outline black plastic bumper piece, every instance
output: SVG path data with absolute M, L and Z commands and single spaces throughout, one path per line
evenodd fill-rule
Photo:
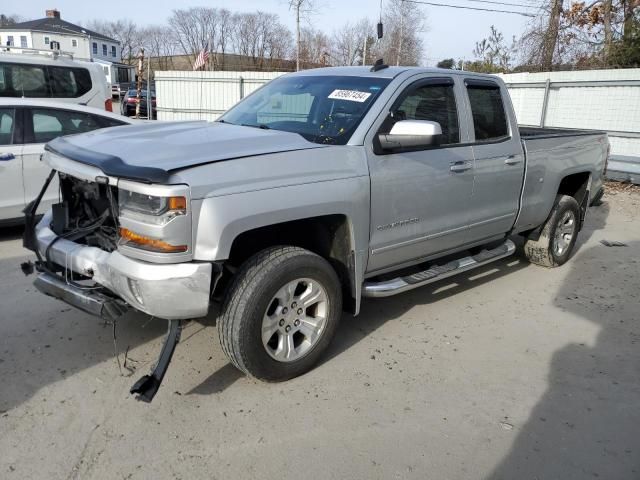
M 124 302 L 118 299 L 108 296 L 96 291 L 80 288 L 68 283 L 60 276 L 47 272 L 43 272 L 38 275 L 34 281 L 34 285 L 40 292 L 63 301 L 68 304 L 90 314 L 100 317 L 106 320 L 114 320 L 124 314 L 128 309 Z
M 169 320 L 168 331 L 157 362 L 151 373 L 143 376 L 131 387 L 130 394 L 137 394 L 136 399 L 148 403 L 152 401 L 158 390 L 164 377 L 176 347 L 180 339 L 182 327 L 182 320 Z

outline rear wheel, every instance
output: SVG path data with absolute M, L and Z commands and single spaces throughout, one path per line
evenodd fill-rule
M 567 195 L 558 195 L 549 217 L 545 223 L 537 240 L 527 239 L 524 246 L 525 255 L 533 263 L 548 267 L 555 267 L 564 264 L 569 259 L 575 245 L 580 223 L 580 208 L 575 198 Z
M 342 308 L 341 288 L 337 275 L 329 263 L 318 255 L 298 247 L 273 247 L 258 253 L 245 262 L 236 275 L 227 295 L 217 322 L 219 337 L 223 351 L 237 368 L 249 375 L 265 381 L 282 381 L 301 375 L 312 368 L 330 343 L 340 319 Z

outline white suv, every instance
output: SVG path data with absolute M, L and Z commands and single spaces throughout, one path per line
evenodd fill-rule
M 17 49 L 6 47 L 0 47 L 0 97 L 20 97 L 44 99 L 75 103 L 112 111 L 111 91 L 107 82 L 101 65 L 96 63 L 73 60 L 71 55 L 58 52 L 49 52 L 45 50 Z

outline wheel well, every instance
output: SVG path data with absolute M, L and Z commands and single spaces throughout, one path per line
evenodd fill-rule
M 572 174 L 563 178 L 558 189 L 558 194 L 572 196 L 580 203 L 583 199 L 587 189 L 590 176 L 590 172 L 582 172 L 580 173 Z
M 345 307 L 349 306 L 348 299 L 352 298 L 351 287 L 351 263 L 352 249 L 350 239 L 350 229 L 346 215 L 336 214 L 302 219 L 261 227 L 241 233 L 233 241 L 227 263 L 229 271 L 233 272 L 247 259 L 258 252 L 272 246 L 282 245 L 297 246 L 313 252 L 328 260 L 337 273 L 342 284 Z M 222 281 L 217 291 L 224 288 L 228 282 Z

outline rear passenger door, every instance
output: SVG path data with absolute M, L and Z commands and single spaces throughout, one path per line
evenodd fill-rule
M 18 218 L 22 216 L 22 211 L 25 205 L 22 177 L 22 159 L 21 130 L 19 124 L 19 118 L 20 110 L 12 107 L 2 107 L 0 111 L 0 221 Z
M 500 235 L 510 230 L 517 215 L 524 172 L 524 157 L 517 132 L 511 132 L 511 125 L 516 125 L 512 111 L 506 91 L 501 89 L 498 83 L 491 80 L 484 79 L 466 78 L 465 83 L 469 110 L 472 121 L 472 146 L 474 158 L 474 181 L 472 199 L 470 206 L 469 240 L 474 242 Z

